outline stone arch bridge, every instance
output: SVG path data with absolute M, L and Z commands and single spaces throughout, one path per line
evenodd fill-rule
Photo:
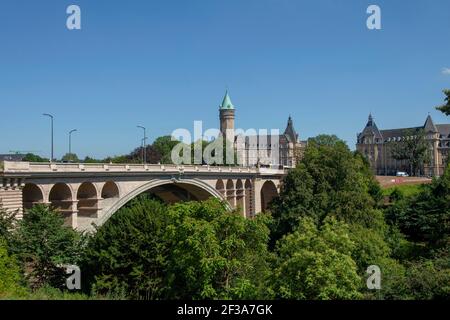
M 278 195 L 282 178 L 287 174 L 284 170 L 261 168 L 203 166 L 152 165 L 136 164 L 87 164 L 10 162 L 0 162 L 0 207 L 7 211 L 14 212 L 21 218 L 26 210 L 39 203 L 50 205 L 64 215 L 67 224 L 79 230 L 92 230 L 93 225 L 101 225 L 119 209 L 133 198 L 143 193 L 152 193 L 168 203 L 195 200 L 204 200 L 212 196 L 225 201 L 230 209 L 238 209 L 247 218 L 265 210 L 272 199 Z

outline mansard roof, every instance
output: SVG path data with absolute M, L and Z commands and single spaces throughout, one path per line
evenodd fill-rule
M 406 132 L 411 131 L 416 132 L 421 130 L 422 129 L 424 128 L 420 127 L 412 127 L 410 128 L 405 128 L 391 129 L 381 130 L 381 133 L 384 139 L 395 137 L 400 137 L 404 135 L 405 133 Z
M 449 139 L 450 137 L 450 124 L 439 124 L 435 125 L 438 131 L 443 137 L 444 138 Z
M 371 134 L 373 133 L 376 137 L 380 137 L 386 140 L 392 138 L 401 137 L 405 135 L 405 132 L 411 131 L 412 132 L 417 132 L 421 130 L 425 130 L 425 132 L 429 132 L 438 133 L 444 138 L 449 137 L 450 133 L 450 124 L 439 124 L 435 125 L 430 115 L 427 117 L 425 122 L 423 126 L 415 127 L 378 130 L 372 117 L 370 114 L 369 120 L 363 132 L 358 136 L 361 137 L 364 135 Z M 377 130 L 379 132 L 379 136 L 377 133 Z

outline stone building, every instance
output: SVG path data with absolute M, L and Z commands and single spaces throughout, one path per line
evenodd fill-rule
M 277 167 L 294 167 L 299 159 L 306 145 L 306 141 L 301 141 L 298 134 L 295 129 L 292 118 L 289 115 L 286 128 L 282 134 L 273 134 L 269 132 L 263 134 L 259 132 L 248 130 L 245 132 L 238 132 L 235 128 L 235 108 L 227 91 L 222 103 L 219 108 L 220 128 L 221 133 L 229 139 L 232 139 L 238 160 L 242 166 L 254 166 L 259 165 Z
M 425 164 L 420 170 L 420 174 L 428 176 L 438 176 L 442 175 L 448 158 L 450 147 L 450 124 L 435 124 L 429 114 L 423 126 L 408 128 L 403 128 L 384 130 L 379 130 L 371 114 L 369 115 L 368 121 L 362 132 L 357 135 L 357 140 L 356 149 L 366 156 L 375 174 L 380 175 L 395 175 L 397 171 L 410 172 L 410 166 L 407 160 L 399 160 L 393 159 L 391 149 L 394 142 L 398 142 L 408 138 L 407 134 L 411 134 L 411 132 L 418 132 L 423 130 L 425 138 L 429 145 L 429 163 Z

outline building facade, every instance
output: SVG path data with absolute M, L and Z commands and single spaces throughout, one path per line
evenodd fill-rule
M 306 145 L 306 141 L 301 141 L 298 134 L 295 129 L 292 118 L 289 115 L 286 128 L 282 134 L 273 134 L 269 132 L 263 134 L 254 130 L 255 131 L 240 132 L 235 129 L 235 114 L 236 110 L 227 91 L 222 103 L 219 108 L 220 131 L 226 139 L 232 140 L 239 164 L 250 167 L 259 165 L 277 167 L 294 167 L 300 159 Z
M 399 171 L 407 172 L 411 175 L 410 163 L 406 160 L 397 160 L 392 157 L 392 149 L 395 142 L 400 142 L 406 139 L 409 139 L 411 134 L 422 132 L 428 145 L 429 155 L 428 154 L 429 161 L 420 168 L 419 174 L 429 176 L 439 176 L 443 174 L 445 166 L 447 162 L 450 148 L 450 124 L 434 124 L 430 114 L 426 119 L 424 125 L 416 127 L 384 130 L 379 130 L 372 116 L 373 115 L 369 115 L 368 121 L 362 132 L 357 135 L 357 140 L 356 149 L 366 156 L 374 173 L 378 175 L 394 175 Z

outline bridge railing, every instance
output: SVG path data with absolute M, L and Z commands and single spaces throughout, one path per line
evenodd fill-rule
M 189 172 L 193 173 L 198 172 L 247 173 L 279 174 L 285 172 L 281 169 L 261 168 L 251 167 L 229 166 L 190 165 L 158 164 L 123 164 L 101 163 L 52 163 L 48 162 L 44 163 L 24 162 L 5 161 L 0 164 L 0 173 L 22 173 L 26 174 L 33 173 L 72 172 L 124 172 L 139 172 L 143 173 L 148 172 Z

